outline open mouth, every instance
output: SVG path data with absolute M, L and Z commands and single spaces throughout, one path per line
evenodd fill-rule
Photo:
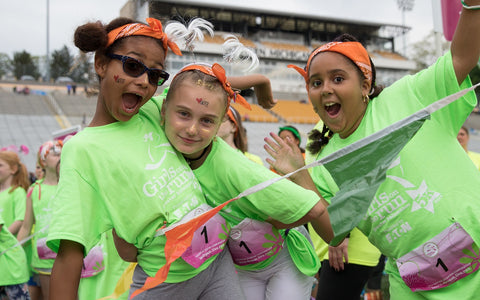
M 124 93 L 122 96 L 122 102 L 123 110 L 128 114 L 134 114 L 141 103 L 143 98 L 139 95 L 131 93 Z
M 329 103 L 325 105 L 324 108 L 329 117 L 333 117 L 337 116 L 341 108 L 341 105 L 337 103 Z

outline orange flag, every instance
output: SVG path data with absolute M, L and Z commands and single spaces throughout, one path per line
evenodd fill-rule
M 157 272 L 155 276 L 147 278 L 143 287 L 137 290 L 131 295 L 130 299 L 138 295 L 147 290 L 155 287 L 162 283 L 166 280 L 171 264 L 183 254 L 191 244 L 195 231 L 204 224 L 224 207 L 231 202 L 247 196 L 290 176 L 295 173 L 307 168 L 304 167 L 295 171 L 280 177 L 272 178 L 247 189 L 235 197 L 212 209 L 184 223 L 170 225 L 170 227 L 158 229 L 163 231 L 166 237 L 166 242 L 164 250 L 165 254 L 166 262 Z
M 171 264 L 183 254 L 191 244 L 193 237 L 195 231 L 204 224 L 230 202 L 231 202 L 240 198 L 236 197 L 194 218 L 189 221 L 176 226 L 174 225 L 163 229 L 166 237 L 165 252 L 166 263 L 157 272 L 155 276 L 147 278 L 143 287 L 137 290 L 131 295 L 130 299 L 138 295 L 147 290 L 155 287 L 162 283 L 166 280 Z

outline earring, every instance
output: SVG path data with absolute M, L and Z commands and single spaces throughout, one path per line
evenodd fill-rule
M 363 102 L 366 104 L 368 104 L 370 100 L 369 96 L 367 95 L 369 94 L 363 96 Z

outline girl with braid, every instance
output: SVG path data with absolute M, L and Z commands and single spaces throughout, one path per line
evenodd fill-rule
M 480 291 L 479 252 L 480 238 L 480 203 L 478 199 L 478 187 L 480 183 L 480 174 L 456 139 L 459 130 L 478 102 L 473 91 L 446 106 L 434 112 L 402 150 L 386 172 L 386 179 L 379 187 L 357 227 L 388 259 L 385 269 L 389 276 L 391 299 L 477 299 Z M 383 90 L 375 85 L 375 69 L 365 47 L 349 35 L 342 35 L 333 41 L 314 50 L 310 56 L 304 69 L 295 67 L 305 79 L 308 95 L 314 109 L 325 124 L 325 130 L 312 136 L 308 150 L 315 160 L 322 158 L 415 113 L 440 99 L 472 86 L 468 73 L 478 64 L 480 52 L 480 0 L 464 0 L 460 18 L 449 51 L 428 68 L 414 75 L 406 76 Z M 272 157 L 268 162 L 287 173 L 304 165 L 301 155 L 293 151 L 289 143 L 285 143 L 275 135 L 271 134 L 274 139 L 266 138 L 266 149 Z M 323 165 L 304 173 L 303 185 L 316 190 L 329 201 L 338 191 L 338 187 L 332 176 Z M 346 258 L 342 245 L 329 249 L 334 268 Z M 339 285 L 332 285 L 330 300 L 345 287 Z

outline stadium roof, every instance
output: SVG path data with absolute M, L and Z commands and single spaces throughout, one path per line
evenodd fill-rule
M 178 0 L 174 1 L 168 0 L 153 0 L 156 2 L 165 2 L 178 4 L 211 7 L 249 12 L 263 14 L 261 13 L 290 16 L 302 18 L 317 19 L 341 22 L 353 23 L 378 26 L 387 26 L 404 27 L 400 24 L 401 12 L 397 8 L 394 1 L 362 0 L 363 1 L 351 0 L 338 0 L 334 1 L 328 0 L 278 0 L 274 1 L 258 0 L 227 1 L 223 0 Z M 392 22 L 391 14 L 381 13 L 386 11 L 390 11 L 393 9 L 398 10 L 398 14 L 399 23 Z M 406 26 L 407 30 L 410 27 Z

